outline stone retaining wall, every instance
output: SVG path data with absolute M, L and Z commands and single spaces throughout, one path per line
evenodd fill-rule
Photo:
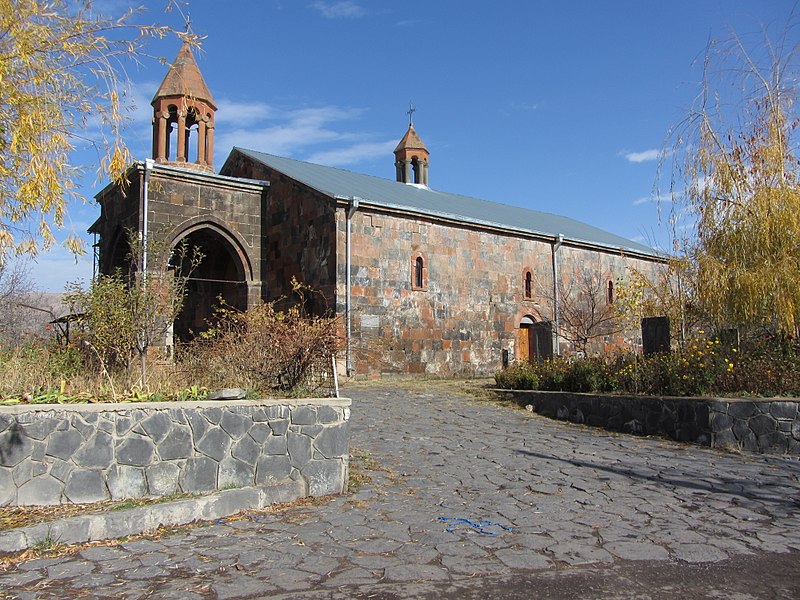
M 503 395 L 524 406 L 531 405 L 534 411 L 545 416 L 612 430 L 645 435 L 661 435 L 675 440 L 695 443 L 716 448 L 776 454 L 800 455 L 800 401 L 779 399 L 728 399 L 601 395 L 558 392 L 497 390 Z
M 301 400 L 189 402 L 86 405 L 23 405 L 0 408 L 0 505 L 43 505 L 164 496 L 179 493 L 201 493 L 230 488 L 273 485 L 300 481 L 305 495 L 316 496 L 346 492 L 349 457 L 349 399 L 305 399 Z

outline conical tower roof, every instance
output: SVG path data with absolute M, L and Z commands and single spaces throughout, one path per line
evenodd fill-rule
M 409 123 L 408 130 L 398 144 L 393 153 L 397 153 L 404 150 L 425 150 L 427 153 L 427 148 L 413 127 L 413 123 Z
M 217 106 L 195 60 L 188 41 L 185 41 L 151 102 L 154 106 L 158 98 L 171 97 L 186 97 L 207 102 L 215 111 Z

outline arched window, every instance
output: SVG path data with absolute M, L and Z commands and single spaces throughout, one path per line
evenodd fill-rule
M 424 290 L 427 285 L 427 269 L 425 256 L 421 253 L 415 253 L 412 258 L 412 282 L 411 280 L 412 289 L 419 290 Z
M 609 280 L 607 284 L 607 304 L 613 304 L 614 302 L 614 284 L 612 280 Z
M 526 269 L 524 275 L 524 299 L 531 299 L 533 296 L 533 280 L 531 271 L 528 269 Z

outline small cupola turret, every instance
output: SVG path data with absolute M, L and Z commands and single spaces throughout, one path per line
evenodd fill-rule
M 396 171 L 396 178 L 398 182 L 419 184 L 429 186 L 429 158 L 430 154 L 414 128 L 412 117 L 414 110 L 413 105 L 409 109 L 409 124 L 408 129 L 394 151 Z
M 167 163 L 213 172 L 213 141 L 216 104 L 194 58 L 189 42 L 184 40 L 183 45 L 151 102 L 154 110 L 153 117 L 153 159 L 159 163 Z M 191 147 L 196 144 L 196 150 L 192 154 Z

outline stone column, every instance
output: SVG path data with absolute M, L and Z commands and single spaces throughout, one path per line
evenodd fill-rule
M 185 162 L 187 153 L 186 144 L 188 137 L 186 127 L 186 116 L 185 111 L 182 111 L 179 116 L 178 120 L 177 135 L 177 143 L 178 141 L 176 161 L 181 162 Z
M 407 183 L 412 182 L 411 165 L 411 160 L 404 160 L 404 173 L 403 182 Z
M 214 123 L 212 119 L 207 126 L 206 141 L 205 139 L 206 149 L 206 164 L 209 166 L 213 166 L 214 150 Z
M 202 165 L 206 165 L 206 131 L 207 131 L 205 118 L 198 121 L 198 157 L 197 162 Z
M 167 152 L 167 119 L 169 115 L 160 110 L 156 115 L 157 125 L 157 134 L 155 154 L 154 159 L 160 162 L 166 161 L 168 159 Z
M 165 147 L 164 160 L 168 162 L 171 150 L 171 140 L 173 129 L 173 124 L 167 120 L 166 122 L 165 143 Z

